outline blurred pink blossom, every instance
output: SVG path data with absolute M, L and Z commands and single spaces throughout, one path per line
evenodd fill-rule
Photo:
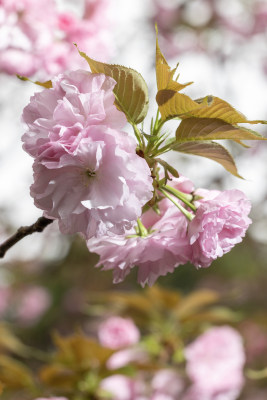
M 163 369 L 156 372 L 152 380 L 151 385 L 152 389 L 154 393 L 151 400 L 157 400 L 164 399 L 165 395 L 167 400 L 168 395 L 170 399 L 178 399 L 184 388 L 184 383 L 181 377 L 175 370 L 167 369 Z
M 34 286 L 30 287 L 24 289 L 22 293 L 17 297 L 16 312 L 16 316 L 19 321 L 25 323 L 30 323 L 34 322 L 41 317 L 43 313 L 47 310 L 51 302 L 51 298 L 49 292 L 43 287 Z
M 9 74 L 19 74 L 32 75 L 37 71 L 42 69 L 42 60 L 43 54 L 53 43 L 53 30 L 56 25 L 56 6 L 54 0 L 41 0 L 37 2 L 34 0 L 24 0 L 18 1 L 2 0 L 0 4 L 0 8 L 2 15 L 2 21 L 0 27 L 1 44 L 0 45 L 0 70 Z M 43 18 L 42 8 L 44 10 L 46 18 Z
M 130 348 L 125 348 L 127 349 L 120 350 L 111 355 L 106 364 L 108 369 L 113 370 L 121 368 L 128 365 L 132 363 L 137 364 L 141 364 L 148 361 L 148 354 L 142 349 L 138 347 L 132 347 Z
M 186 367 L 187 374 L 194 384 L 189 391 L 188 398 L 196 400 L 204 399 L 211 400 L 217 400 L 221 399 L 234 400 L 238 397 L 244 383 L 243 369 L 245 362 L 245 355 L 241 336 L 232 328 L 228 326 L 224 326 L 209 329 L 192 343 L 185 348 L 185 357 L 187 362 Z M 195 397 L 190 396 L 193 392 Z
M 111 232 L 121 234 L 132 226 L 141 214 L 142 207 L 152 196 L 152 180 L 149 167 L 144 159 L 136 155 L 136 141 L 120 129 L 126 122 L 125 115 L 116 109 L 112 90 L 116 82 L 102 74 L 94 74 L 80 70 L 56 77 L 52 89 L 46 89 L 31 98 L 31 103 L 24 109 L 23 120 L 28 124 L 28 131 L 23 135 L 24 149 L 37 159 L 34 164 L 34 183 L 31 187 L 31 194 L 35 201 L 35 205 L 45 211 L 44 215 L 49 218 L 58 219 L 61 232 L 66 233 L 81 232 L 86 238 Z
M 102 380 L 100 385 L 101 389 L 109 393 L 111 397 L 108 398 L 111 400 L 137 400 L 141 397 L 138 396 L 143 392 L 143 387 L 142 383 L 137 380 L 121 375 L 117 374 L 106 378 Z
M 59 12 L 55 0 L 22 0 L 18 1 L 8 0 L 1 0 L 0 5 L 0 71 L 10 74 L 17 74 L 30 76 L 36 74 L 43 79 L 72 68 L 73 69 L 87 65 L 85 60 L 81 58 L 73 43 L 77 43 L 80 49 L 95 58 L 103 61 L 110 56 L 112 49 L 112 42 L 110 32 L 111 23 L 109 15 L 110 0 L 85 0 L 83 13 L 81 17 L 69 12 Z M 44 10 L 46 18 L 42 18 Z
M 98 331 L 98 337 L 100 342 L 103 346 L 108 347 L 112 349 L 118 349 L 136 344 L 140 338 L 140 333 L 137 327 L 131 319 L 115 316 L 109 318 L 100 324 Z
M 241 242 L 251 221 L 248 215 L 252 206 L 244 193 L 238 190 L 229 190 L 221 192 L 217 191 L 210 191 L 203 189 L 198 189 L 194 194 L 204 197 L 197 202 L 197 210 L 195 218 L 189 224 L 188 232 L 193 253 L 191 262 L 198 267 L 208 267 L 214 259 L 230 251 L 237 243 Z

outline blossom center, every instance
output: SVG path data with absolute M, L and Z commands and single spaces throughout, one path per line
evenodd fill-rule
M 88 178 L 91 178 L 95 176 L 96 174 L 96 172 L 92 170 L 91 171 L 88 167 L 88 169 L 86 169 L 85 174 Z

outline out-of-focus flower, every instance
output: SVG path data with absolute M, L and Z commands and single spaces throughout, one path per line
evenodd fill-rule
M 109 318 L 103 322 L 99 327 L 98 332 L 98 337 L 100 342 L 103 346 L 108 347 L 112 349 L 119 349 L 124 347 L 131 346 L 138 343 L 140 337 L 140 333 L 137 327 L 131 319 L 115 316 Z
M 174 206 L 169 208 L 155 224 L 149 227 L 150 231 L 146 237 L 134 236 L 136 232 L 132 230 L 128 232 L 126 237 L 121 236 L 105 237 L 97 239 L 93 238 L 87 242 L 89 250 L 100 255 L 100 259 L 96 267 L 103 265 L 103 270 L 113 270 L 114 278 L 114 283 L 121 282 L 134 266 L 138 266 L 138 281 L 143 287 L 145 284 L 152 285 L 158 277 L 165 275 L 169 272 L 173 272 L 174 268 L 181 264 L 185 264 L 190 259 L 191 251 L 187 234 L 187 221 L 185 216 Z
M 101 389 L 109 393 L 110 397 L 111 395 L 110 400 L 138 400 L 139 396 L 139 392 L 141 394 L 143 387 L 142 383 L 126 376 L 117 374 L 109 377 L 102 380 L 100 384 Z
M 37 71 L 42 68 L 42 59 L 44 56 L 43 52 L 53 44 L 53 31 L 56 25 L 56 6 L 54 0 L 42 0 L 37 2 L 33 0 L 23 0 L 18 2 L 6 0 L 2 0 L 0 6 L 2 17 L 2 22 L 0 28 L 1 43 L 0 46 L 0 70 L 10 74 L 32 75 Z M 41 11 L 45 9 L 45 20 Z
M 108 369 L 113 370 L 121 368 L 131 363 L 140 364 L 144 363 L 148 361 L 148 355 L 143 349 L 136 347 L 131 347 L 133 348 L 128 348 L 118 351 L 111 355 L 106 364 Z
M 42 287 L 35 286 L 24 289 L 23 291 L 18 297 L 16 307 L 16 317 L 20 322 L 27 323 L 31 323 L 37 320 L 48 308 L 51 302 L 51 297 L 47 290 Z
M 208 393 L 204 391 L 201 390 L 198 386 L 192 385 L 189 389 L 185 394 L 182 400 L 237 400 L 239 397 L 240 393 L 240 389 L 236 390 L 227 390 L 222 392 L 214 393 Z
M 178 399 L 179 395 L 180 395 L 184 388 L 184 383 L 180 376 L 176 371 L 169 369 L 164 369 L 156 372 L 152 380 L 151 385 L 152 389 L 154 393 L 151 400 L 160 400 L 162 395 L 162 400 L 165 395 L 167 400 L 168 395 L 170 399 Z
M 31 102 L 24 110 L 23 117 L 29 128 L 23 137 L 25 151 L 37 158 L 34 164 L 34 183 L 31 188 L 31 194 L 34 198 L 36 206 L 44 210 L 46 217 L 59 220 L 60 230 L 64 233 L 80 232 L 87 238 L 109 232 L 120 234 L 129 229 L 141 214 L 142 206 L 151 199 L 153 187 L 149 168 L 145 160 L 136 155 L 136 142 L 127 134 L 119 130 L 127 122 L 124 114 L 116 109 L 112 90 L 116 82 L 112 78 L 79 70 L 60 76 L 53 81 L 53 89 L 46 89 L 32 97 Z
M 185 348 L 185 357 L 187 361 L 186 370 L 189 377 L 193 381 L 193 386 L 189 391 L 188 398 L 215 400 L 224 399 L 235 400 L 238 396 L 242 388 L 244 382 L 243 371 L 245 360 L 245 355 L 241 336 L 232 328 L 228 326 L 223 326 L 210 329 L 200 336 L 192 343 Z M 193 392 L 196 397 L 191 397 Z
M 210 191 L 203 189 L 198 189 L 195 193 L 203 198 L 198 201 L 196 215 L 189 225 L 188 232 L 192 249 L 192 263 L 198 267 L 208 267 L 214 259 L 230 251 L 237 243 L 241 242 L 251 221 L 248 215 L 251 208 L 250 203 L 242 191 L 236 190 L 229 190 L 221 192 L 217 191 Z
M 1 38 L 0 51 L 0 71 L 10 74 L 17 74 L 30 76 L 36 74 L 43 79 L 72 68 L 78 68 L 86 65 L 84 60 L 80 57 L 73 43 L 77 43 L 80 49 L 100 60 L 104 60 L 110 56 L 112 47 L 109 28 L 111 23 L 109 16 L 110 0 L 84 0 L 84 12 L 81 17 L 69 12 L 59 12 L 54 0 L 45 1 L 23 0 L 19 1 L 2 0 L 0 4 L 0 34 Z M 46 17 L 44 20 L 42 10 L 45 10 Z

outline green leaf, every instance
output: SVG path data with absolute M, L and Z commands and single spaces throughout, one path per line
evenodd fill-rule
M 180 115 L 188 112 L 203 107 L 187 96 L 178 92 L 187 86 L 194 82 L 189 82 L 181 85 L 178 81 L 174 79 L 174 75 L 178 67 L 178 63 L 175 69 L 171 69 L 161 51 L 159 45 L 157 36 L 156 41 L 156 74 L 158 91 L 156 96 L 156 100 L 158 104 L 161 115 L 163 121 Z M 157 33 L 157 27 L 156 30 Z
M 33 387 L 34 385 L 32 374 L 30 370 L 21 362 L 10 357 L 0 354 L 0 380 L 3 385 L 8 389 L 16 389 Z
M 33 81 L 30 79 L 26 77 L 22 76 L 21 76 L 17 74 L 17 78 L 23 81 L 28 81 L 37 85 L 41 86 L 45 88 L 52 88 L 52 82 L 51 80 L 44 82 L 37 81 Z
M 158 104 L 162 119 L 164 121 L 172 118 L 179 117 L 181 118 L 189 113 L 193 114 L 197 112 L 197 110 L 203 108 L 203 105 L 199 104 L 193 100 L 188 96 L 169 89 L 162 89 L 164 90 L 159 90 L 156 96 L 156 100 Z
M 184 142 L 202 140 L 216 140 L 229 139 L 237 141 L 244 140 L 267 140 L 257 133 L 247 129 L 238 126 L 234 126 L 220 119 L 214 118 L 196 118 L 191 117 L 183 120 L 176 131 L 176 140 L 180 142 Z
M 171 146 L 173 150 L 189 154 L 197 155 L 211 159 L 221 164 L 227 171 L 240 178 L 243 179 L 238 173 L 235 163 L 232 157 L 228 151 L 224 147 L 219 144 L 215 142 L 191 141 L 193 142 L 179 143 L 175 143 Z
M 89 65 L 92 72 L 95 73 L 102 73 L 113 78 L 117 83 L 113 90 L 116 99 L 115 103 L 118 109 L 124 112 L 129 122 L 132 123 L 137 124 L 143 121 L 147 113 L 149 101 L 147 85 L 140 73 L 130 68 L 118 65 L 112 65 L 96 61 L 87 56 L 85 53 L 78 50 L 80 55 L 85 58 Z
M 197 117 L 204 118 L 215 118 L 220 119 L 226 122 L 231 124 L 246 123 L 254 124 L 261 123 L 266 123 L 266 121 L 259 120 L 249 121 L 246 117 L 227 102 L 217 97 L 210 95 L 206 96 L 206 97 L 195 100 L 195 102 L 204 107 L 187 112 L 185 116 L 181 116 L 181 118 Z

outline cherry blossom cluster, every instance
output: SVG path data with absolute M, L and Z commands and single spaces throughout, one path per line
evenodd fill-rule
M 145 158 L 136 151 L 136 142 L 131 135 L 122 130 L 126 122 L 126 116 L 114 106 L 114 96 L 113 89 L 116 82 L 110 77 L 81 70 L 77 70 L 57 76 L 52 80 L 52 87 L 35 94 L 23 113 L 23 120 L 27 125 L 27 131 L 23 136 L 24 148 L 33 158 L 34 182 L 31 187 L 31 194 L 37 207 L 43 210 L 46 218 L 58 220 L 60 232 L 67 234 L 79 233 L 86 239 L 89 250 L 98 254 L 100 258 L 97 265 L 114 272 L 114 282 L 121 282 L 134 266 L 138 266 L 138 280 L 143 286 L 147 284 L 152 285 L 158 277 L 173 271 L 177 266 L 190 262 L 197 267 L 208 267 L 212 261 L 228 252 L 242 240 L 251 221 L 248 216 L 250 209 L 250 203 L 243 193 L 237 190 L 229 190 L 222 192 L 216 190 L 194 189 L 193 183 L 186 177 L 173 178 L 168 175 L 168 184 L 157 188 L 161 172 L 153 172 L 155 168 L 150 168 Z
M 111 42 L 108 32 L 109 24 L 108 12 L 109 0 L 84 0 L 84 9 L 81 17 L 67 11 L 63 12 L 58 9 L 55 0 L 19 0 L 0 0 L 0 71 L 5 73 L 32 76 L 36 74 L 43 79 L 72 68 L 80 68 L 84 62 L 78 55 L 73 43 L 77 43 L 85 51 L 97 55 L 98 58 L 103 60 L 110 56 Z
M 145 375 L 140 372 L 133 377 L 127 376 L 117 372 L 117 368 L 126 367 L 135 361 L 141 362 L 149 359 L 149 355 L 139 348 L 139 342 L 140 332 L 132 320 L 114 316 L 104 321 L 99 328 L 98 336 L 101 344 L 116 351 L 106 365 L 110 375 L 99 382 L 99 386 L 104 398 L 114 400 L 217 400 L 221 399 L 236 400 L 239 396 L 244 384 L 244 377 L 243 370 L 245 362 L 245 354 L 241 336 L 236 330 L 229 326 L 214 327 L 207 330 L 184 348 L 185 366 L 185 371 L 189 385 L 184 378 L 184 374 L 177 368 L 164 368 L 154 372 L 152 378 L 148 383 Z M 121 360 L 121 364 L 117 365 L 112 361 L 116 358 Z M 68 400 L 65 398 L 53 397 L 49 400 Z M 143 358 L 135 356 L 142 351 Z M 40 397 L 38 400 L 47 400 Z

